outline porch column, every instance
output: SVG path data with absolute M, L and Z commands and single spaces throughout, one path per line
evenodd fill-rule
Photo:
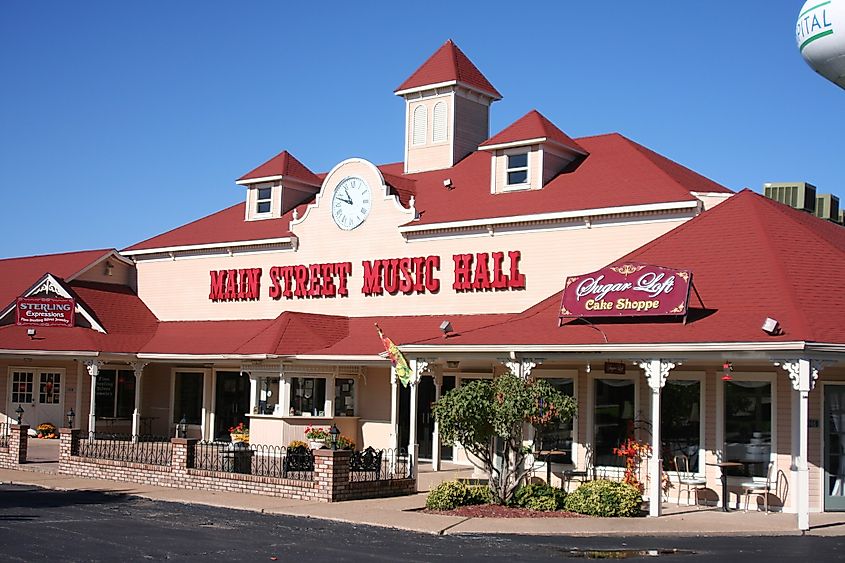
M 100 368 L 103 364 L 103 362 L 99 360 L 85 360 L 84 364 L 91 378 L 90 392 L 89 411 L 88 426 L 89 438 L 93 440 L 93 434 L 96 430 L 96 383 Z
M 440 465 L 441 447 L 439 433 L 439 425 L 435 416 L 433 427 L 432 444 L 432 471 L 440 471 Z M 442 378 L 442 370 L 437 368 L 432 376 L 433 378 L 435 390 L 435 402 L 439 400 L 441 396 Z
M 662 500 L 662 470 L 661 447 L 661 392 L 670 371 L 676 364 L 660 359 L 639 360 L 638 365 L 644 372 L 651 391 L 652 454 L 649 460 L 649 517 L 657 517 L 661 516 Z
M 390 373 L 391 391 L 391 418 L 390 447 L 395 450 L 399 447 L 398 426 L 398 419 L 399 415 L 398 411 L 399 405 L 399 396 L 398 381 L 395 369 L 392 365 Z
M 808 455 L 808 436 L 809 392 L 814 389 L 816 381 L 818 377 L 819 363 L 815 361 L 806 359 L 799 359 L 780 363 L 781 367 L 788 372 L 794 391 L 798 392 L 798 413 L 797 452 L 795 443 L 793 443 L 793 456 L 796 461 L 797 485 L 796 497 L 797 503 L 798 529 L 802 531 L 809 530 L 809 478 Z
M 131 364 L 134 372 L 135 380 L 134 410 L 132 417 L 132 437 L 133 441 L 137 442 L 140 428 L 140 410 L 141 388 L 141 379 L 144 368 L 148 363 L 139 361 Z
M 258 399 L 258 381 L 253 376 L 252 372 L 246 372 L 250 380 L 250 401 L 249 412 L 253 414 L 257 413 Z

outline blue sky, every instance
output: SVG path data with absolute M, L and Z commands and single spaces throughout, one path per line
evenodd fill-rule
M 358 155 L 378 163 L 401 161 L 404 106 L 391 92 L 449 37 L 453 39 L 505 97 L 492 107 L 493 134 L 531 109 L 538 109 L 572 137 L 617 131 L 735 190 L 748 187 L 760 192 L 763 182 L 806 180 L 845 199 L 845 92 L 813 73 L 801 59 L 793 37 L 801 0 L 725 2 L 430 2 L 410 8 L 395 2 L 322 3 L 292 2 L 37 2 L 5 0 L 0 6 L 0 192 L 5 215 L 0 224 L 0 257 L 129 245 L 231 205 L 244 197 L 234 179 L 285 148 L 315 171 L 326 171 L 342 159 Z

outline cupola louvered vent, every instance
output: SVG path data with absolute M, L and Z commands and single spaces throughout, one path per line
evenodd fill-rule
M 413 110 L 413 139 L 412 141 L 413 145 L 421 145 L 426 143 L 426 133 L 427 111 L 425 106 L 419 105 Z
M 441 101 L 434 106 L 433 113 L 433 142 L 442 142 L 447 140 L 447 104 Z

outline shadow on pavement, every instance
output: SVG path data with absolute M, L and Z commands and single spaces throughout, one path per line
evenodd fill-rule
M 31 516 L 9 514 L 4 511 L 19 508 L 32 509 L 65 507 L 77 505 L 110 504 L 124 502 L 129 499 L 128 495 L 117 493 L 105 493 L 94 491 L 77 490 L 73 491 L 60 491 L 43 489 L 36 487 L 0 486 L 0 520 L 8 520 L 17 517 L 21 519 L 31 519 Z

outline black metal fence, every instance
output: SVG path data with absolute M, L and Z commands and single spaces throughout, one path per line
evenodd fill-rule
M 195 444 L 193 456 L 189 456 L 189 467 L 204 470 L 231 473 L 250 474 L 260 476 L 282 478 L 304 481 L 311 481 L 314 477 L 314 454 L 306 447 L 287 448 L 279 446 L 239 443 L 202 441 Z
M 8 448 L 9 444 L 10 425 L 7 423 L 0 423 L 0 447 Z
M 81 457 L 166 466 L 171 464 L 172 454 L 172 445 L 168 437 L 145 435 L 136 436 L 134 440 L 132 435 L 115 434 L 91 433 L 86 437 L 80 437 L 77 443 L 73 453 Z
M 403 479 L 411 477 L 411 466 L 409 454 L 406 448 L 387 449 L 377 450 L 369 446 L 366 450 L 353 452 L 350 461 L 350 468 L 349 477 L 352 482 Z

